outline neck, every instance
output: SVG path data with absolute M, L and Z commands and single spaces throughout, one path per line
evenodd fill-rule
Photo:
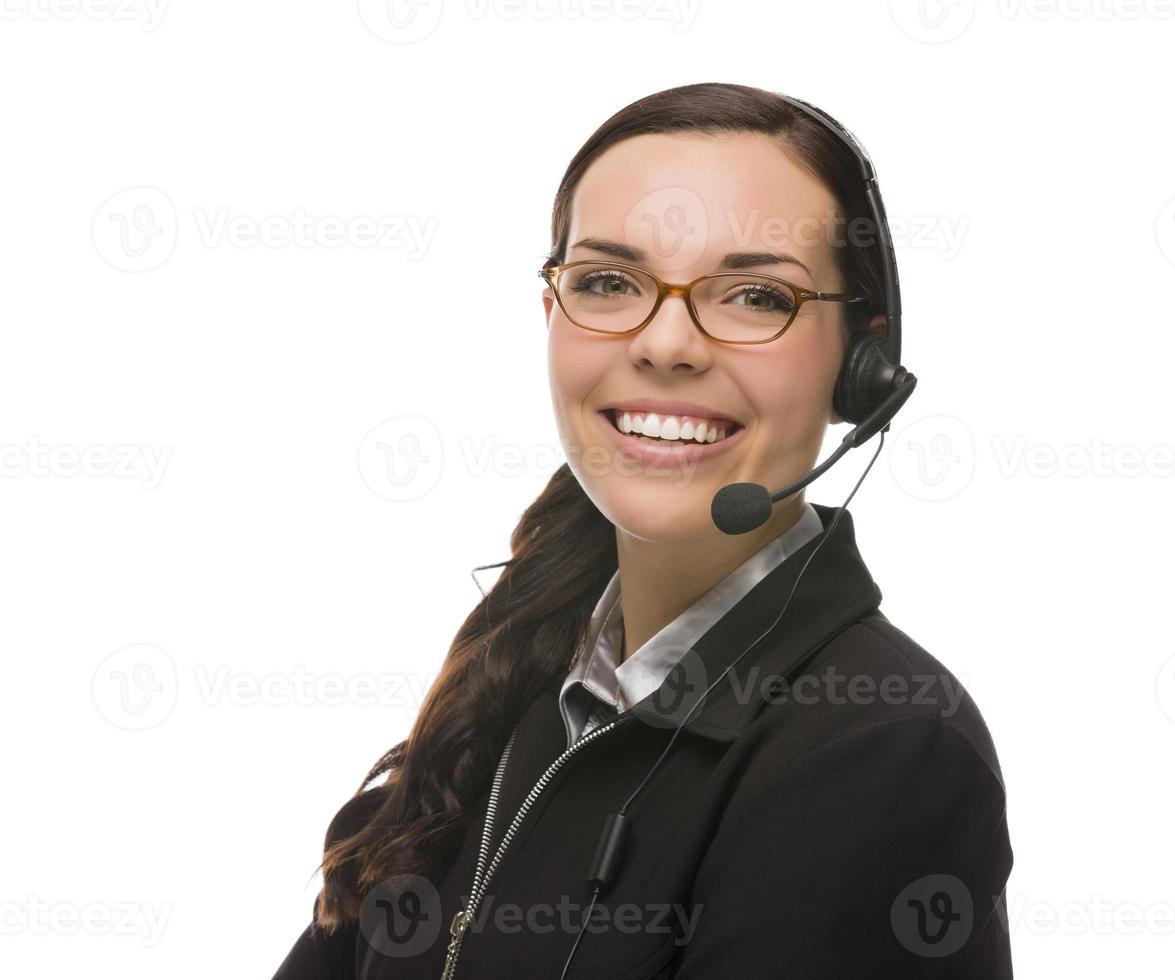
M 658 542 L 636 538 L 617 529 L 618 569 L 622 601 L 623 637 L 621 658 L 623 662 L 748 558 L 795 524 L 804 506 L 803 491 L 775 507 L 772 519 L 756 530 L 742 535 L 727 535 L 716 531 L 718 537 L 686 542 Z

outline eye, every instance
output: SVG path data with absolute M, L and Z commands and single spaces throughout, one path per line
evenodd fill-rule
M 747 303 L 735 303 L 731 304 L 752 312 L 771 313 L 777 312 L 790 315 L 795 309 L 795 301 L 791 293 L 783 291 L 774 286 L 763 283 L 753 283 L 737 288 L 736 296 L 746 298 L 751 301 Z
M 573 292 L 580 293 L 592 293 L 598 296 L 619 295 L 626 295 L 625 288 L 631 286 L 632 292 L 627 295 L 639 295 L 639 287 L 636 282 L 623 272 L 619 270 L 606 269 L 590 271 L 579 278 L 571 287 Z M 595 289 L 595 285 L 600 285 L 603 289 Z

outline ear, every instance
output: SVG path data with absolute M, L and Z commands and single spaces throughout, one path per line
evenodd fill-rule
M 554 296 L 549 286 L 542 291 L 542 297 L 544 309 L 544 318 L 549 330 L 550 320 L 554 303 Z
M 885 314 L 876 314 L 864 328 L 862 332 L 869 332 L 873 333 L 884 334 L 887 326 L 887 318 Z M 845 421 L 836 411 L 834 407 L 830 403 L 829 414 L 829 424 L 837 424 Z M 848 348 L 846 345 L 844 355 L 847 360 Z M 850 336 L 850 342 L 854 339 Z

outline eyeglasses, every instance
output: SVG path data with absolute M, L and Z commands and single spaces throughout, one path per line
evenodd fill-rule
M 540 268 L 538 275 L 550 284 L 560 309 L 574 325 L 591 331 L 610 334 L 624 334 L 638 332 L 652 320 L 667 296 L 682 296 L 698 330 L 715 341 L 734 344 L 764 344 L 781 336 L 794 320 L 803 303 L 812 300 L 860 303 L 867 297 L 808 290 L 773 276 L 733 272 L 704 275 L 686 284 L 667 283 L 638 266 L 594 260 L 582 260 Z

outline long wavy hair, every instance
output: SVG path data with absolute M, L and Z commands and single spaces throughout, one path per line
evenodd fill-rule
M 460 846 L 468 822 L 487 796 L 499 755 L 517 718 L 534 698 L 564 675 L 586 636 L 592 610 L 617 567 L 615 527 L 596 508 L 564 462 L 522 516 L 510 537 L 510 556 L 493 587 L 471 611 L 455 637 L 408 736 L 379 759 L 328 827 L 321 868 L 324 882 L 315 906 L 315 926 L 328 934 L 358 918 L 364 896 L 379 882 L 403 873 L 438 880 Z M 840 227 L 871 221 L 858 163 L 838 137 L 775 93 L 740 84 L 700 83 L 670 88 L 637 100 L 614 114 L 594 132 L 570 162 L 554 197 L 548 265 L 565 262 L 573 196 L 586 169 L 608 148 L 629 137 L 651 133 L 766 134 L 790 157 L 821 181 L 835 199 Z M 867 295 L 868 303 L 840 305 L 842 328 L 848 337 L 884 308 L 882 257 L 877 243 L 833 250 L 845 291 Z

